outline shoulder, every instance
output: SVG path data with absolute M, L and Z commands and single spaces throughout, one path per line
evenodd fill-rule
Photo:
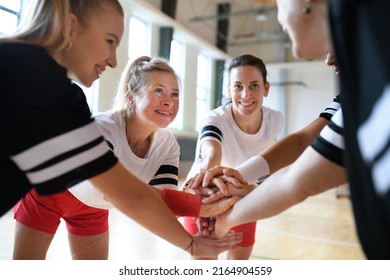
M 279 110 L 273 109 L 269 107 L 265 106 L 262 106 L 263 111 L 269 114 L 281 114 L 281 112 Z
M 283 116 L 281 112 L 277 110 L 264 106 L 263 107 L 262 106 L 263 112 L 266 118 L 274 118 L 283 119 Z
M 94 116 L 94 118 L 100 130 L 107 139 L 107 137 L 111 140 L 113 140 L 112 137 L 117 137 L 122 129 L 123 129 L 122 124 L 120 119 L 120 115 L 116 112 L 100 112 Z
M 113 114 L 109 112 L 100 112 L 95 115 L 94 116 L 94 117 L 97 122 L 98 123 L 103 124 L 107 124 L 114 125 L 115 123 L 114 114 Z
M 22 43 L 16 42 L 1 42 L 0 45 L 0 52 L 3 56 L 4 54 L 11 55 L 26 55 L 31 54 L 46 53 L 46 51 L 41 47 L 31 44 Z
M 35 45 L 22 43 L 0 43 L 0 53 L 1 59 L 5 61 L 9 61 L 14 65 L 17 63 L 22 63 L 27 66 L 38 61 L 41 62 L 35 65 L 39 69 L 43 63 L 46 67 L 46 64 L 51 63 L 55 63 L 54 59 L 50 56 L 44 48 Z
M 224 116 L 228 114 L 230 114 L 231 110 L 230 112 L 231 105 L 229 104 L 225 105 L 224 105 L 216 108 L 210 111 L 210 115 L 211 114 L 218 116 Z
M 174 157 L 179 157 L 180 155 L 180 146 L 175 136 L 172 132 L 165 128 L 163 129 L 159 129 L 154 132 L 152 149 L 153 149 L 152 153 L 158 154 L 159 158 Z
M 169 143 L 172 145 L 176 145 L 179 146 L 178 142 L 175 136 L 172 132 L 165 128 L 163 129 L 159 129 L 155 131 L 154 136 L 155 141 L 160 141 L 163 146 Z
M 220 125 L 228 120 L 229 120 L 229 113 L 230 115 L 229 105 L 225 106 L 221 106 L 215 109 L 211 110 L 203 120 L 202 123 L 202 127 L 204 127 L 210 125 L 215 125 L 219 126 Z
M 15 43 L 0 43 L 0 73 L 4 80 L 8 80 L 12 81 L 17 80 L 27 83 L 33 88 L 38 86 L 41 88 L 57 89 L 65 86 L 65 84 L 69 84 L 69 79 L 67 78 L 66 69 L 58 64 L 43 48 L 31 44 Z M 40 86 L 45 84 L 45 87 Z

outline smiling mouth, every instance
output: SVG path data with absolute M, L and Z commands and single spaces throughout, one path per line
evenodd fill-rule
M 168 112 L 156 110 L 157 113 L 163 115 L 170 116 L 173 114 Z
M 245 106 L 250 106 L 256 103 L 255 102 L 255 101 L 251 102 L 239 102 L 240 105 Z
M 103 71 L 100 67 L 96 66 L 95 68 L 98 76 L 100 79 L 101 74 L 102 76 Z

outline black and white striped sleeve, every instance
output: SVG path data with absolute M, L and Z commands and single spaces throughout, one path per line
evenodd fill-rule
M 80 127 L 54 137 L 13 155 L 11 158 L 16 164 L 26 175 L 30 182 L 37 190 L 40 194 L 48 194 L 53 193 L 96 175 L 112 167 L 118 160 L 109 149 L 98 129 L 96 123 L 93 121 Z
M 345 143 L 343 135 L 343 120 L 341 107 L 333 116 L 330 121 L 328 125 L 324 127 L 320 134 L 314 141 L 311 145 L 316 151 L 328 159 L 337 164 L 344 166 L 343 159 L 345 148 Z
M 338 94 L 333 100 L 329 106 L 325 108 L 323 112 L 318 116 L 321 117 L 322 117 L 328 120 L 329 122 L 332 117 L 341 107 L 340 98 Z
M 221 130 L 217 127 L 214 125 L 207 125 L 202 128 L 200 136 L 200 143 L 201 143 L 208 140 L 216 141 L 222 144 L 222 139 L 223 135 Z
M 169 165 L 161 165 L 154 176 L 154 177 L 149 183 L 149 185 L 155 186 L 162 185 L 163 188 L 168 187 L 175 189 L 177 189 L 178 183 L 178 168 L 177 166 Z

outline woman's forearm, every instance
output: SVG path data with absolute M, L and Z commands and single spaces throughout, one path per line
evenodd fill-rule
M 201 146 L 201 152 L 200 150 L 202 160 L 201 165 L 200 167 L 201 171 L 205 171 L 213 167 L 221 164 L 222 156 L 222 149 L 221 144 L 215 141 L 205 141 Z
M 284 137 L 260 154 L 268 162 L 270 173 L 271 174 L 295 161 L 303 152 L 314 140 L 318 136 L 320 132 L 328 123 L 326 119 L 319 117 L 303 129 L 288 135 Z
M 129 217 L 155 234 L 180 248 L 184 249 L 188 247 L 192 239 L 169 209 L 160 198 L 152 189 L 152 188 L 127 171 L 119 162 L 118 164 L 109 170 L 91 179 L 91 182 L 121 211 Z
M 308 197 L 319 193 L 347 182 L 347 176 L 344 168 L 327 160 L 310 147 L 308 147 L 299 159 L 291 165 L 279 171 L 272 175 L 250 193 L 235 204 L 226 221 L 229 227 L 257 220 L 271 217 L 306 199 Z

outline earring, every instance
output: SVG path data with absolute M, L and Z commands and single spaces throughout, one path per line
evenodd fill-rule
M 303 8 L 302 11 L 303 14 L 307 14 L 311 13 L 311 7 L 307 6 Z
M 72 45 L 73 45 L 71 41 L 67 44 L 67 45 L 65 49 L 65 51 L 69 51 L 72 47 Z

